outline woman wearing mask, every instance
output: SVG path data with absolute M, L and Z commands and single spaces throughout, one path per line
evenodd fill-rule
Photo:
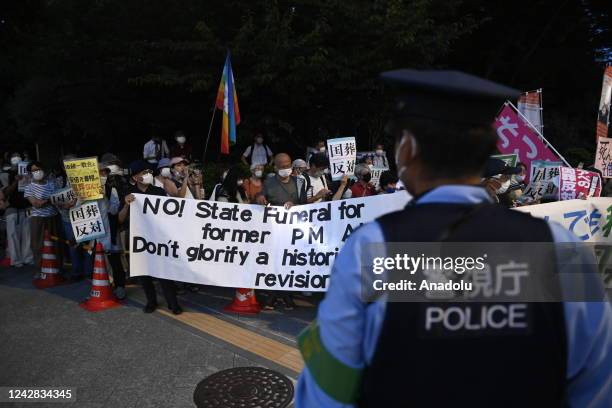
M 376 191 L 374 186 L 370 182 L 371 178 L 370 167 L 366 164 L 362 163 L 355 166 L 355 175 L 357 178 L 357 180 L 351 187 L 352 198 L 364 197 L 374 195 L 376 195 Z
M 170 165 L 170 159 L 164 158 L 159 161 L 157 168 L 156 175 L 154 178 L 154 186 L 157 187 L 164 188 L 166 181 L 170 181 L 172 176 Z
M 55 193 L 56 189 L 55 183 L 47 179 L 41 163 L 35 161 L 28 164 L 27 171 L 32 175 L 32 182 L 25 187 L 24 196 L 30 202 L 33 208 L 30 219 L 31 233 L 31 247 L 34 258 L 35 266 L 40 267 L 42 256 L 42 249 L 45 230 L 51 235 L 60 236 L 60 229 L 58 219 L 58 210 L 50 203 L 50 196 Z M 58 260 L 58 264 L 62 266 L 62 251 L 58 250 L 56 242 L 54 242 L 55 250 Z
M 170 197 L 187 198 L 194 198 L 191 192 L 188 188 L 188 171 L 187 167 L 188 161 L 180 157 L 175 157 L 170 160 L 171 178 L 164 180 L 164 189 Z
M 174 136 L 176 143 L 170 151 L 170 157 L 181 157 L 190 161 L 192 160 L 192 146 L 187 143 L 185 135 L 182 131 L 177 131 Z
M 263 187 L 263 182 L 262 182 L 264 166 L 260 164 L 256 164 L 251 166 L 251 175 L 248 179 L 244 180 L 243 187 L 247 197 L 248 203 L 255 203 L 255 197 L 262 191 Z
M 227 174 L 217 194 L 217 201 L 222 202 L 238 203 L 241 204 L 248 203 L 248 198 L 243 187 L 243 176 L 239 167 L 236 166 L 229 169 Z

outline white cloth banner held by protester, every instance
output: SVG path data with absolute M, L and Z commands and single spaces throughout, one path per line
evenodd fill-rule
M 70 209 L 69 214 L 72 228 L 76 242 L 78 243 L 95 239 L 105 235 L 106 233 L 97 202 L 92 201 L 84 203 L 80 206 Z M 106 250 L 110 250 L 110 248 L 103 248 Z
M 612 178 L 612 138 L 603 137 L 599 137 L 598 140 L 594 167 L 602 172 L 602 176 L 605 178 Z
M 601 192 L 601 181 L 599 176 L 597 173 L 581 169 L 576 169 L 565 167 L 560 167 L 559 194 L 559 199 L 564 200 L 581 199 L 589 197 L 599 197 Z
M 51 203 L 54 205 L 58 205 L 65 204 L 72 201 L 77 199 L 76 195 L 71 187 L 66 187 L 60 190 L 59 190 L 50 196 Z
M 146 275 L 173 280 L 208 285 L 256 289 L 324 291 L 328 288 L 331 267 L 344 242 L 357 227 L 386 213 L 404 208 L 410 198 L 407 192 L 297 206 L 287 210 L 282 207 L 189 200 L 138 194 L 130 207 L 130 276 Z
M 327 140 L 327 148 L 330 165 L 330 169 L 332 180 L 336 181 L 341 179 L 345 175 L 350 176 L 354 175 L 356 156 L 356 142 L 354 137 L 346 137 Z
M 560 168 L 561 162 L 533 161 L 531 164 L 530 182 L 523 192 L 521 199 L 528 201 L 537 201 L 545 195 L 558 194 Z

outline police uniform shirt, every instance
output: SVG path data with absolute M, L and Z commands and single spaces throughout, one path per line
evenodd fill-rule
M 368 305 L 361 300 L 361 252 L 368 244 L 385 242 L 382 231 L 377 221 L 362 226 L 351 235 L 334 263 L 330 287 L 318 309 L 317 324 L 321 343 L 316 350 L 325 353 L 334 360 L 335 366 L 342 366 L 345 372 L 361 370 L 372 361 L 385 316 L 386 305 L 383 299 Z M 607 302 L 563 302 L 567 339 L 567 407 L 609 407 L 612 400 L 612 350 L 612 309 Z M 324 392 L 306 366 L 300 376 L 297 387 L 295 402 L 297 408 L 316 407 L 354 407 L 351 403 L 341 402 Z M 439 187 L 422 196 L 416 204 L 437 203 L 475 204 L 490 200 L 483 187 L 448 185 Z M 548 222 L 555 242 L 579 242 L 577 237 L 557 223 Z M 398 399 L 403 392 L 398 390 Z

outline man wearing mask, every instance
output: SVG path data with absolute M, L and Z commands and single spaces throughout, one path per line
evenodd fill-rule
M 358 180 L 351 186 L 352 198 L 364 197 L 374 195 L 376 195 L 376 191 L 374 186 L 370 183 L 371 175 L 369 165 L 364 163 L 360 163 L 355 166 L 355 176 Z
M 318 153 L 311 156 L 309 168 L 303 175 L 306 182 L 307 203 L 316 203 L 329 200 L 338 200 L 342 198 L 349 178 L 345 176 L 340 180 L 334 194 L 333 189 L 327 176 L 329 165 L 329 161 L 327 157 L 324 153 Z
M 292 176 L 292 164 L 290 156 L 285 153 L 279 153 L 274 158 L 274 163 L 276 175 L 273 177 L 267 177 L 264 183 L 262 193 L 258 194 L 256 198 L 256 203 L 264 205 L 270 204 L 277 206 L 283 206 L 288 209 L 295 205 L 306 204 L 307 200 L 304 179 Z
M 192 148 L 191 144 L 187 143 L 186 137 L 182 131 L 177 131 L 174 136 L 176 143 L 172 148 L 170 152 L 170 157 L 181 157 L 190 161 L 192 160 Z
M 301 176 L 305 174 L 308 169 L 308 167 L 305 161 L 301 159 L 297 159 L 292 162 L 293 171 L 292 175 L 297 176 Z
M 29 201 L 24 197 L 24 192 L 20 192 L 18 188 L 19 180 L 23 177 L 18 175 L 17 168 L 22 159 L 19 153 L 14 153 L 10 159 L 10 167 L 7 172 L 8 174 L 8 185 L 2 190 L 8 205 L 5 212 L 7 227 L 8 252 L 11 260 L 11 266 L 21 267 L 25 264 L 32 264 L 34 260 L 30 244 L 30 221 L 26 211 L 31 205 Z
M 156 164 L 163 158 L 169 158 L 169 150 L 165 140 L 158 136 L 153 136 L 144 146 L 143 155 L 144 159 L 148 161 L 151 164 Z
M 507 207 L 513 207 L 513 200 L 509 190 L 512 183 L 512 177 L 521 173 L 521 167 L 518 166 L 514 167 L 507 166 L 505 162 L 496 158 L 489 158 L 486 163 L 483 173 L 484 180 L 483 184 L 491 196 L 492 199 Z
M 395 193 L 397 190 L 397 186 L 398 178 L 393 172 L 389 171 L 385 171 L 381 173 L 379 180 L 380 188 L 380 194 L 384 194 Z
M 55 183 L 47 178 L 41 163 L 36 161 L 28 164 L 27 169 L 31 174 L 32 178 L 32 182 L 25 188 L 24 196 L 33 206 L 30 219 L 31 233 L 31 247 L 36 267 L 41 265 L 43 240 L 45 231 L 54 236 L 61 236 L 58 218 L 58 210 L 50 203 L 50 196 L 55 193 L 56 189 Z M 63 258 L 62 255 L 63 251 L 58 251 L 56 243 L 54 241 L 55 250 L 58 260 L 58 264 L 62 265 Z
M 383 168 L 389 168 L 389 164 L 382 144 L 377 144 L 376 146 L 375 153 L 374 157 L 372 159 L 372 163 L 374 167 Z
M 255 132 L 254 143 L 245 150 L 241 158 L 242 162 L 248 166 L 259 164 L 265 165 L 269 162 L 272 163 L 273 154 L 271 150 L 268 146 L 264 144 L 264 138 L 262 132 Z
M 135 199 L 135 194 L 142 194 L 162 196 L 167 196 L 166 192 L 161 188 L 153 186 L 153 176 L 150 164 L 144 161 L 140 160 L 130 164 L 131 177 L 134 184 L 127 187 L 128 194 L 125 198 L 125 204 L 119 213 L 118 218 L 120 223 L 125 224 L 129 219 L 129 211 L 130 205 Z M 179 306 L 176 294 L 176 289 L 172 281 L 164 279 L 158 279 L 162 288 L 168 307 L 173 313 L 178 315 L 182 313 L 182 308 Z M 152 313 L 158 307 L 156 293 L 152 277 L 143 275 L 140 279 L 147 299 L 147 303 L 143 310 L 146 313 Z

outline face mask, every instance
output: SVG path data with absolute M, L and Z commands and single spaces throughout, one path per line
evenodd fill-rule
M 162 177 L 169 178 L 171 177 L 171 171 L 168 167 L 164 167 L 163 169 L 162 167 L 160 174 Z
M 105 176 L 101 176 L 100 179 L 101 185 L 104 186 L 105 186 L 105 185 L 107 181 L 107 177 Z
M 153 183 L 153 175 L 150 173 L 148 173 L 144 175 L 143 174 L 141 183 L 147 185 L 149 185 Z
M 34 180 L 39 181 L 43 179 L 44 177 L 44 171 L 42 170 L 37 170 L 32 173 L 32 176 Z
M 263 142 L 263 138 L 259 137 L 258 136 L 255 140 L 257 144 L 262 144 Z
M 237 180 L 237 184 L 238 186 L 242 186 L 243 185 L 243 181 L 244 180 L 241 179 Z
M 261 170 L 256 170 L 254 173 L 255 177 L 257 178 L 261 178 L 263 174 L 263 171 Z
M 362 176 L 362 180 L 367 183 L 371 181 L 371 175 L 372 174 L 368 173 Z
M 180 136 L 176 138 L 177 142 L 180 144 L 184 144 L 186 142 L 186 138 L 184 136 Z
M 282 178 L 286 178 L 290 176 L 292 172 L 292 169 L 290 168 L 288 169 L 281 169 L 277 170 L 277 174 Z
M 320 147 L 319 150 L 319 152 L 324 153 L 326 151 L 326 147 Z
M 375 151 L 376 155 L 378 156 L 382 156 L 383 154 L 383 150 L 378 149 L 378 150 Z
M 17 156 L 10 158 L 10 162 L 12 166 L 16 166 L 22 161 L 21 157 Z
M 329 174 L 330 172 L 331 171 L 327 168 L 323 170 L 324 175 L 325 174 Z
M 512 181 L 508 180 L 506 181 L 505 181 L 497 191 L 496 193 L 498 194 L 502 194 L 506 192 L 510 186 Z
M 110 174 L 113 175 L 122 175 L 123 173 L 122 169 L 117 165 L 109 165 L 107 166 L 110 171 Z
M 515 178 L 516 181 L 520 183 L 521 183 L 525 180 L 525 176 L 523 175 L 516 175 Z

